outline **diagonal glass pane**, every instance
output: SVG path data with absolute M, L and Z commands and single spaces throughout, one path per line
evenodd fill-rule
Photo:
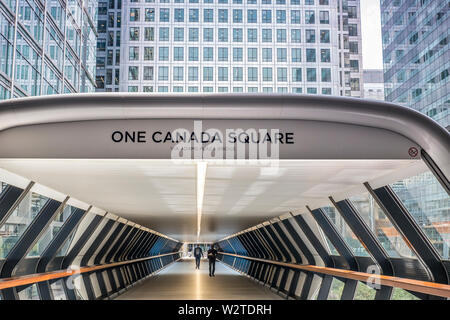
M 400 234 L 369 193 L 368 192 L 361 195 L 350 197 L 349 199 L 357 210 L 369 228 L 377 238 L 390 257 L 410 257 L 408 258 L 416 257 L 413 251 L 408 246 Z
M 450 197 L 430 171 L 391 184 L 391 187 L 431 242 L 443 259 L 450 259 Z
M 60 211 L 48 227 L 41 236 L 30 252 L 29 251 L 28 257 L 40 256 L 47 247 L 52 240 L 58 233 L 64 223 L 67 219 L 76 209 L 76 208 L 69 205 L 66 205 L 62 211 Z
M 369 256 L 369 255 L 364 247 L 348 225 L 335 208 L 331 206 L 325 206 L 327 207 L 322 207 L 322 209 L 333 224 L 344 240 L 351 249 L 355 256 Z

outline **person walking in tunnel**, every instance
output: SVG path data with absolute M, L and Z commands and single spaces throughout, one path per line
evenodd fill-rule
M 209 263 L 209 275 L 210 277 L 214 277 L 215 269 L 215 264 L 217 252 L 214 245 L 211 245 L 211 247 L 207 252 L 208 259 Z
M 200 246 L 197 243 L 197 245 L 194 249 L 194 255 L 196 263 L 196 269 L 199 269 L 200 267 L 200 261 L 203 255 L 203 252 Z

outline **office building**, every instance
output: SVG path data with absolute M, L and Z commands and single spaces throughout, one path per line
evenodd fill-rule
M 99 40 L 97 66 L 97 82 L 99 91 L 156 92 L 262 92 L 324 94 L 362 97 L 361 45 L 359 1 L 313 0 L 198 0 L 126 1 L 113 0 L 108 3 L 99 2 Z
M 55 0 L 39 1 L 35 0 L 23 1 L 14 1 L 0 0 L 0 99 L 65 93 L 90 92 L 95 91 L 95 66 L 96 44 L 97 38 L 96 23 L 97 0 L 73 1 Z
M 363 70 L 364 95 L 364 98 L 369 99 L 384 100 L 384 85 L 383 70 L 372 69 Z

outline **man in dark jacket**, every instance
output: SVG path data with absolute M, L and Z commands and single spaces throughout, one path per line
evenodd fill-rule
M 215 269 L 215 263 L 217 254 L 217 250 L 215 248 L 213 244 L 209 250 L 208 250 L 207 254 L 209 262 L 209 275 L 210 277 L 214 277 Z
M 194 255 L 196 262 L 196 269 L 199 269 L 200 265 L 200 261 L 202 256 L 203 256 L 203 252 L 199 245 L 197 243 L 197 245 L 194 249 Z

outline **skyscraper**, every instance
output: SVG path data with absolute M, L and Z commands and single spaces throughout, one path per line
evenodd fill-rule
M 417 110 L 431 117 L 445 127 L 450 128 L 449 99 L 450 95 L 449 84 L 449 63 L 450 59 L 449 44 L 449 2 L 424 0 L 417 1 L 383 0 L 381 4 L 382 33 L 384 68 L 385 94 L 386 100 L 402 104 Z
M 100 2 L 99 9 L 99 38 L 97 68 L 98 91 L 163 92 L 263 92 L 326 94 L 354 96 L 360 97 L 362 82 L 359 1 L 325 0 L 162 0 L 130 1 L 110 0 L 109 4 Z
M 449 63 L 450 59 L 449 42 L 449 1 L 413 0 L 381 0 L 381 9 L 385 94 L 386 101 L 396 102 L 419 111 L 429 116 L 450 130 L 449 93 Z M 394 190 L 400 198 L 410 198 L 405 205 L 423 230 L 430 238 L 434 247 L 443 258 L 448 259 L 450 254 L 450 250 L 447 244 L 450 238 L 450 232 L 448 227 L 450 220 L 450 197 L 435 178 L 431 172 L 426 172 L 391 185 Z
M 96 24 L 97 0 L 74 1 L 56 0 L 36 1 L 0 0 L 0 99 L 63 93 L 88 92 L 95 92 L 95 86 Z

